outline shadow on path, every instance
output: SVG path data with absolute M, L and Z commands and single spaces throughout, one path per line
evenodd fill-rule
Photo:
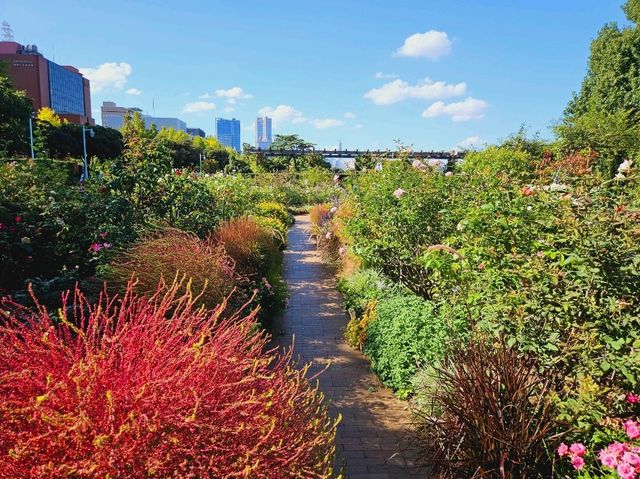
M 272 328 L 274 335 L 273 346 L 288 347 L 294 340 L 294 357 L 302 363 L 311 363 L 310 375 L 330 366 L 319 378 L 320 388 L 331 401 L 331 415 L 342 414 L 342 421 L 338 428 L 336 443 L 336 471 L 343 471 L 348 479 L 388 479 L 425 477 L 425 473 L 418 473 L 407 456 L 406 430 L 409 420 L 407 404 L 397 399 L 380 382 L 370 370 L 368 362 L 362 354 L 349 347 L 343 339 L 343 330 L 348 319 L 342 308 L 342 298 L 336 289 L 333 275 L 323 265 L 313 243 L 308 240 L 309 216 L 298 216 L 288 236 L 288 248 L 285 254 L 284 272 L 290 294 L 289 305 L 281 317 L 275 320 Z

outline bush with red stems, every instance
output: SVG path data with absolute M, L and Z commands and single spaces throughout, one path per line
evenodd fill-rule
M 153 294 L 160 280 L 171 281 L 175 278 L 184 277 L 191 282 L 184 284 L 185 290 L 188 283 L 192 291 L 200 293 L 199 301 L 209 307 L 213 307 L 222 302 L 242 279 L 236 274 L 234 262 L 221 247 L 207 240 L 202 240 L 193 234 L 175 229 L 166 229 L 146 236 L 126 250 L 114 256 L 102 277 L 118 292 L 125 290 L 129 281 L 133 278 L 137 281 L 136 291 L 147 294 Z
M 225 303 L 210 311 L 195 306 L 194 298 L 183 292 L 182 284 L 175 284 L 147 298 L 136 295 L 131 284 L 122 298 L 103 293 L 96 305 L 90 305 L 81 292 L 67 293 L 56 317 L 39 305 L 30 310 L 4 298 L 0 314 L 0 476 L 15 478 L 238 478 L 321 478 L 330 477 L 334 449 L 335 421 L 330 419 L 321 394 L 309 385 L 304 372 L 292 367 L 289 354 L 282 356 L 264 349 L 268 337 L 255 330 L 254 314 L 222 315 Z

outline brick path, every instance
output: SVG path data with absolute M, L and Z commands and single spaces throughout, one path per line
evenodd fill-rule
M 295 354 L 304 363 L 312 363 L 311 373 L 321 370 L 330 362 L 329 368 L 319 378 L 320 388 L 331 401 L 332 414 L 341 413 L 343 417 L 337 433 L 337 448 L 336 469 L 350 479 L 390 479 L 424 477 L 424 474 L 418 474 L 405 457 L 409 448 L 404 444 L 407 439 L 405 428 L 410 418 L 406 404 L 393 396 L 371 372 L 364 356 L 347 345 L 342 336 L 347 317 L 342 308 L 342 299 L 336 290 L 333 275 L 323 266 L 312 242 L 308 241 L 309 216 L 298 216 L 288 238 L 288 249 L 285 253 L 285 275 L 290 291 L 290 303 L 284 314 L 273 324 L 274 343 L 280 346 L 290 346 L 293 336 Z

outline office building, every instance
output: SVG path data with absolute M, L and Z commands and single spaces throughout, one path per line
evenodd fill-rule
M 132 115 L 137 112 L 140 113 L 147 129 L 154 125 L 159 130 L 163 128 L 172 128 L 178 130 L 187 131 L 186 123 L 178 118 L 166 117 L 155 117 L 142 114 L 141 108 L 131 107 L 125 107 L 117 106 L 115 102 L 105 101 L 102 105 L 101 110 L 102 126 L 108 127 L 116 129 L 120 129 L 124 123 L 124 120 L 127 115 Z
M 146 115 L 142 115 L 144 120 L 146 128 L 151 128 L 152 124 L 155 125 L 158 130 L 165 128 L 171 128 L 176 130 L 180 130 L 186 132 L 187 128 L 186 122 L 183 121 L 177 118 L 169 117 L 155 117 Z
M 35 113 L 45 106 L 53 109 L 60 117 L 76 124 L 95 124 L 91 114 L 90 81 L 83 76 L 76 67 L 68 66 L 63 66 L 47 59 L 39 53 L 36 45 L 22 45 L 13 41 L 0 41 L 0 61 L 7 63 L 7 72 L 16 89 L 24 91 L 28 97 L 32 100 Z
M 267 149 L 271 147 L 272 141 L 272 119 L 266 116 L 256 118 L 255 127 L 256 140 L 255 141 L 255 146 L 260 149 Z
M 136 112 L 142 114 L 142 109 L 131 107 L 123 107 L 117 106 L 115 102 L 104 101 L 101 107 L 101 118 L 102 126 L 116 129 L 120 129 L 124 123 L 124 120 L 127 115 L 132 115 Z
M 215 135 L 219 142 L 224 145 L 233 148 L 239 153 L 241 150 L 240 121 L 234 118 L 230 120 L 221 118 L 215 118 Z
M 198 128 L 187 128 L 186 131 L 190 136 L 195 137 L 200 137 L 204 138 L 206 135 L 204 131 L 202 129 Z

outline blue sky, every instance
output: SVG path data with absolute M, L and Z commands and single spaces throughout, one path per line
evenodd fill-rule
M 619 0 L 325 0 L 321 2 L 236 0 L 164 2 L 138 1 L 102 1 L 0 0 L 0 19 L 11 23 L 17 42 L 36 44 L 46 57 L 84 69 L 92 80 L 93 116 L 99 121 L 99 105 L 107 99 L 126 106 L 137 106 L 151 114 L 154 102 L 156 116 L 176 116 L 211 135 L 215 116 L 240 118 L 242 125 L 242 141 L 254 143 L 253 122 L 260 112 L 275 118 L 274 133 L 296 133 L 322 147 L 336 147 L 339 141 L 351 148 L 393 148 L 396 138 L 418 149 L 449 149 L 461 144 L 494 142 L 517 130 L 522 122 L 549 137 L 551 124 L 559 118 L 573 91 L 578 89 L 585 72 L 590 42 L 604 24 L 610 21 L 626 24 Z

